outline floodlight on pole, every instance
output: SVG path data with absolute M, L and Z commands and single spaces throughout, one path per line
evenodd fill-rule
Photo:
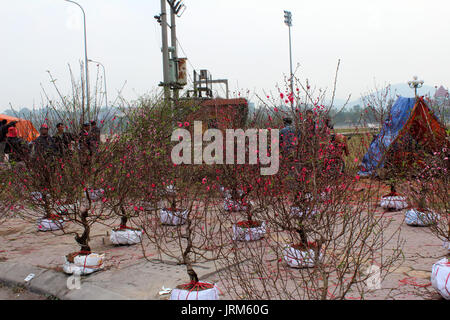
M 284 11 L 285 23 L 287 26 L 292 27 L 292 13 L 289 11 Z
M 284 11 L 285 24 L 288 26 L 289 30 L 289 41 L 290 61 L 290 81 L 291 95 L 290 100 L 291 98 L 291 103 L 292 109 L 294 106 L 294 77 L 293 73 L 292 56 L 292 40 L 291 36 L 292 18 L 292 13 L 289 11 Z

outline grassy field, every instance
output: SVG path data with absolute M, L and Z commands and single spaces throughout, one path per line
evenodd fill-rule
M 346 159 L 346 166 L 347 170 L 358 170 L 362 159 L 367 152 L 370 145 L 373 139 L 373 134 L 379 133 L 377 130 L 362 128 L 358 128 L 357 130 L 353 129 L 340 129 L 335 131 L 338 133 L 347 135 L 349 151 L 350 155 Z

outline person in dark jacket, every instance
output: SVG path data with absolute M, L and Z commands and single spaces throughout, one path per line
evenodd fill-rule
M 4 156 L 5 156 L 4 152 L 5 148 L 5 144 L 2 134 L 3 129 L 2 131 L 4 124 L 5 126 L 7 122 L 6 120 L 2 120 L 1 122 L 0 120 L 0 163 L 4 162 Z
M 296 134 L 295 129 L 292 125 L 292 119 L 290 118 L 287 118 L 283 119 L 284 124 L 284 128 L 280 130 L 280 148 L 285 155 L 286 156 L 287 156 L 294 150 L 295 146 L 298 142 L 296 138 Z
M 28 145 L 27 145 L 26 141 L 19 137 L 18 138 L 18 133 L 16 127 L 10 127 L 8 130 L 5 149 L 5 153 L 9 155 L 9 162 L 18 162 L 25 161 L 29 153 Z
M 0 124 L 0 163 L 4 162 L 5 155 L 6 137 L 7 139 L 8 129 L 11 127 L 15 127 L 17 122 L 16 121 L 12 121 L 8 125 L 7 120 L 2 120 Z
M 90 132 L 90 125 L 89 123 L 85 123 L 79 135 L 78 145 L 80 153 L 80 160 L 82 165 L 86 167 L 88 166 L 93 153 Z
M 46 158 L 49 156 L 54 156 L 57 152 L 56 144 L 55 144 L 54 140 L 48 133 L 48 126 L 46 125 L 42 125 L 40 129 L 40 136 L 34 141 L 35 149 L 35 156 L 39 157 Z
M 79 149 L 84 152 L 89 152 L 90 155 L 91 153 L 91 143 L 90 128 L 90 124 L 88 123 L 84 123 L 81 131 L 79 135 Z
M 75 141 L 74 137 L 71 133 L 67 132 L 64 131 L 65 128 L 63 123 L 58 123 L 56 127 L 57 131 L 53 138 L 54 141 L 59 154 L 62 158 L 63 156 L 72 154 L 72 142 Z

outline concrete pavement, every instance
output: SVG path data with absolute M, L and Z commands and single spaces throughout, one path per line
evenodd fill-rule
M 163 286 L 173 288 L 177 285 L 189 282 L 184 266 L 177 265 L 174 261 L 164 257 L 165 263 L 160 262 L 151 245 L 144 240 L 145 258 L 141 246 L 119 247 L 112 245 L 107 234 L 111 228 L 104 225 L 97 225 L 92 229 L 91 246 L 94 252 L 106 254 L 105 269 L 89 276 L 81 278 L 81 289 L 68 290 L 67 282 L 68 276 L 63 273 L 61 268 L 64 255 L 78 250 L 72 235 L 66 235 L 38 232 L 35 225 L 19 219 L 9 219 L 0 226 L 0 281 L 12 285 L 23 285 L 31 291 L 40 294 L 54 296 L 60 299 L 106 300 L 129 299 L 142 299 L 161 300 L 168 299 L 169 295 L 161 296 L 158 293 Z M 430 284 L 431 266 L 445 254 L 441 241 L 435 238 L 427 228 L 413 228 L 404 224 L 404 211 L 385 214 L 394 219 L 393 228 L 400 226 L 402 230 L 402 237 L 407 241 L 404 248 L 405 262 L 382 283 L 382 288 L 367 296 L 368 299 L 441 299 Z M 199 264 L 196 269 L 201 279 L 217 283 L 219 278 L 212 263 Z M 26 284 L 24 280 L 31 273 L 35 274 L 34 278 Z M 68 225 L 69 230 L 76 227 Z

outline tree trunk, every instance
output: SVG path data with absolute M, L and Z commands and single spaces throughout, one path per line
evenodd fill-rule
M 87 220 L 88 214 L 88 210 L 81 212 L 81 221 L 84 229 L 83 233 L 81 237 L 77 234 L 76 233 L 75 239 L 77 242 L 81 247 L 80 251 L 88 253 L 91 253 L 91 249 L 89 245 L 89 241 L 90 227 Z
M 392 195 L 394 193 L 396 193 L 396 189 L 395 184 L 391 184 L 390 186 Z
M 44 203 L 45 217 L 45 218 L 50 219 L 51 214 L 50 207 L 48 201 L 47 196 L 43 190 L 42 199 Z
M 300 236 L 302 244 L 306 247 L 308 246 L 308 241 L 306 233 L 304 229 L 304 228 L 300 227 L 302 228 L 296 229 L 297 232 Z
M 174 214 L 177 210 L 176 205 L 176 200 L 175 195 L 172 199 L 171 204 L 172 209 L 171 207 L 171 209 L 173 212 Z
M 247 204 L 247 217 L 248 221 L 250 221 L 251 223 L 253 216 L 251 212 L 251 209 L 249 204 Z
M 197 283 L 199 282 L 198 276 L 196 272 L 195 272 L 193 268 L 189 257 L 187 257 L 188 262 L 186 262 L 187 273 L 188 273 L 190 280 L 190 282 Z
M 189 275 L 190 279 L 190 281 L 194 283 L 198 283 L 199 281 L 197 273 L 194 270 L 192 266 L 192 262 L 190 258 L 190 254 L 192 247 L 192 243 L 191 226 L 191 222 L 190 217 L 188 217 L 186 235 L 187 241 L 188 243 L 186 248 L 183 254 L 183 262 L 186 266 L 188 275 Z
M 128 218 L 126 214 L 126 212 L 122 205 L 121 207 L 121 221 L 120 225 L 121 227 L 125 227 L 127 226 Z

